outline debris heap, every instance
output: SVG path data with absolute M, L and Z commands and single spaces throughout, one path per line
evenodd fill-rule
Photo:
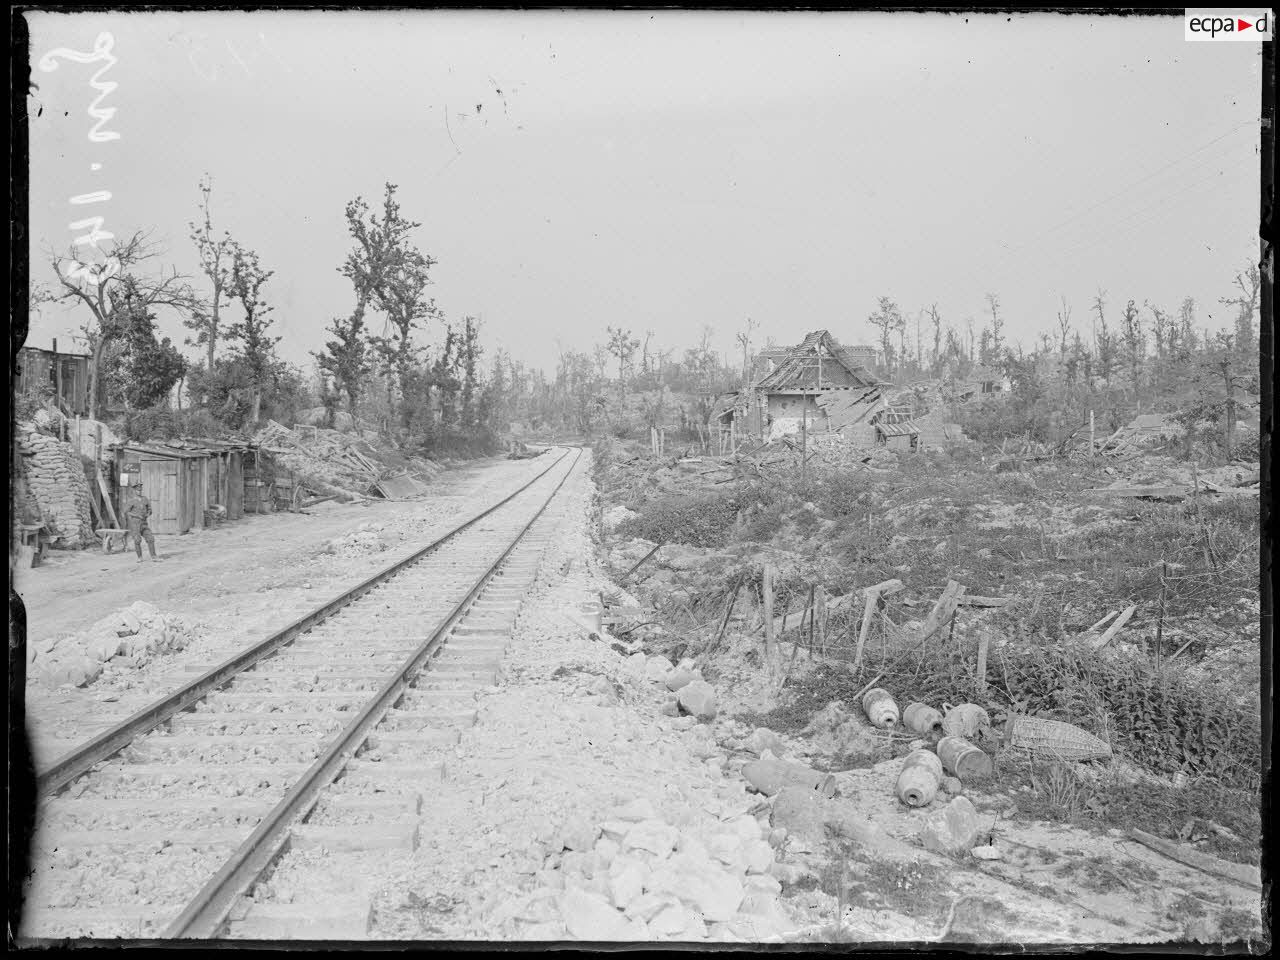
M 377 450 L 365 440 L 334 430 L 306 426 L 292 430 L 271 419 L 265 428 L 256 435 L 256 441 L 274 457 L 277 467 L 291 472 L 307 487 L 316 493 L 359 499 L 370 496 L 398 499 L 420 495 L 425 489 L 424 480 L 430 480 L 443 469 L 431 461 L 415 458 L 406 458 L 409 468 L 393 468 L 382 462 Z
M 137 600 L 129 606 L 97 621 L 82 633 L 34 642 L 28 645 L 28 676 L 49 689 L 64 685 L 87 686 L 101 675 L 106 664 L 122 667 L 144 666 L 154 655 L 183 650 L 193 638 L 193 629 L 179 617 L 164 614 L 154 605 Z

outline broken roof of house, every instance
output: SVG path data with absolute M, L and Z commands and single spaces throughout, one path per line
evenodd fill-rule
M 828 389 L 866 388 L 877 384 L 878 380 L 872 373 L 852 360 L 825 329 L 809 333 L 801 344 L 788 350 L 774 371 L 760 381 L 756 388 L 766 393 Z

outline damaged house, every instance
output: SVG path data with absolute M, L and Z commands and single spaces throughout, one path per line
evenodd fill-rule
M 749 389 L 719 399 L 714 416 L 720 427 L 721 449 L 731 450 L 748 437 L 768 441 L 805 431 L 813 435 L 838 435 L 843 441 L 862 448 L 880 445 L 895 449 L 916 450 L 922 445 L 943 446 L 964 438 L 958 427 L 943 422 L 946 418 L 941 402 L 922 404 L 893 402 L 889 394 L 891 388 L 870 370 L 875 358 L 874 348 L 862 346 L 847 347 L 838 343 L 826 329 L 809 333 L 799 345 L 783 350 L 768 348 L 758 358 L 758 379 Z
M 782 350 L 771 348 L 762 354 L 761 361 L 766 370 L 750 388 L 723 402 L 716 416 L 722 430 L 740 438 L 750 436 L 771 439 L 800 431 L 802 427 L 815 432 L 839 430 L 853 422 L 869 425 L 875 414 L 883 411 L 882 384 L 866 365 L 875 357 L 872 348 L 841 346 L 826 329 L 809 333 L 799 345 Z

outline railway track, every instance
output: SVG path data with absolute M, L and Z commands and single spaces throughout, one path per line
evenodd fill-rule
M 250 898 L 262 879 L 287 859 L 318 851 L 327 859 L 351 852 L 413 848 L 422 793 L 446 778 L 444 754 L 475 719 L 475 694 L 495 682 L 511 627 L 555 527 L 551 503 L 577 467 L 582 452 L 565 451 L 526 485 L 413 554 L 226 661 L 56 761 L 36 778 L 41 799 L 19 934 L 21 938 L 342 938 L 361 935 L 360 908 L 344 909 L 342 903 L 259 903 Z

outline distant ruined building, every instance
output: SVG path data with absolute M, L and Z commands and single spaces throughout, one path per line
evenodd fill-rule
M 728 450 L 748 439 L 767 441 L 804 432 L 816 435 L 837 434 L 846 442 L 865 447 L 879 444 L 902 449 L 917 449 L 924 432 L 930 445 L 939 445 L 961 436 L 958 428 L 941 422 L 942 408 L 930 410 L 927 418 L 912 419 L 913 405 L 892 405 L 887 392 L 891 388 L 872 371 L 878 353 L 872 346 L 841 346 L 826 329 L 811 332 L 795 347 L 765 349 L 757 356 L 751 385 L 741 391 L 721 398 L 716 412 L 723 446 Z

